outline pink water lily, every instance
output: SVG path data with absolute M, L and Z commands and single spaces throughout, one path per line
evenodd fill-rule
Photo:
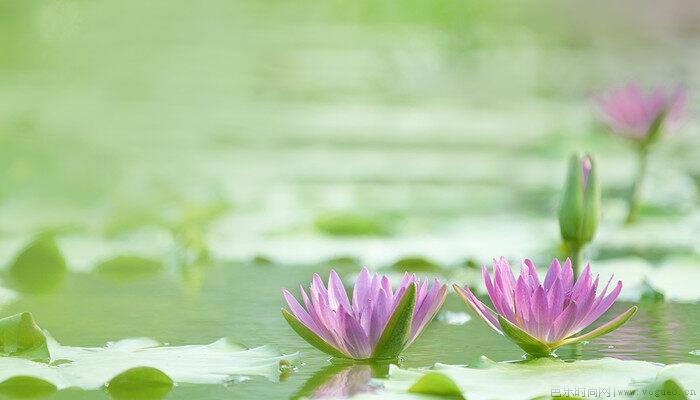
M 395 358 L 403 350 L 413 343 L 440 308 L 444 301 L 448 291 L 447 285 L 441 285 L 437 278 L 431 285 L 427 278 L 421 283 L 415 274 L 405 273 L 400 285 L 394 292 L 388 277 L 370 273 L 367 269 L 363 268 L 354 286 L 351 301 L 336 271 L 330 271 L 327 288 L 318 274 L 314 274 L 308 295 L 302 286 L 300 290 L 303 307 L 287 289 L 281 291 L 290 311 L 283 309 L 283 314 L 294 330 L 308 342 L 322 351 L 337 357 L 360 359 Z
M 596 102 L 610 128 L 617 134 L 633 139 L 644 141 L 652 132 L 652 126 L 661 113 L 665 113 L 663 128 L 667 130 L 675 128 L 682 119 L 684 115 L 687 98 L 686 92 L 683 88 L 671 89 L 656 86 L 650 93 L 645 93 L 637 83 L 632 82 L 623 87 L 610 89 L 607 94 L 596 98 Z
M 483 270 L 483 278 L 493 309 L 481 302 L 468 287 L 454 286 L 455 290 L 474 311 L 483 320 L 492 328 L 512 340 L 530 354 L 538 356 L 547 355 L 560 346 L 593 338 L 609 332 L 620 326 L 636 312 L 636 306 L 602 326 L 584 335 L 574 336 L 594 322 L 612 306 L 622 289 L 622 282 L 618 281 L 609 293 L 612 276 L 599 292 L 599 276 L 593 277 L 588 264 L 579 278 L 575 280 L 571 263 L 568 258 L 562 267 L 558 259 L 554 259 L 542 283 L 532 261 L 528 259 L 523 261 L 520 276 L 516 279 L 506 259 L 502 257 L 493 263 L 493 281 L 484 265 Z

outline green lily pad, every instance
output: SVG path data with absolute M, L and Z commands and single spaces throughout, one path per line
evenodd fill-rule
M 118 281 L 130 281 L 156 274 L 162 270 L 164 266 L 162 262 L 156 259 L 135 255 L 120 255 L 101 262 L 95 267 L 96 271 L 106 276 Z
M 56 386 L 48 382 L 41 379 L 29 376 L 15 376 L 0 383 L 0 398 L 19 399 L 34 399 L 46 397 L 56 392 Z
M 439 372 L 432 371 L 427 373 L 417 380 L 408 390 L 410 393 L 418 393 L 436 395 L 458 399 L 464 399 L 460 389 L 449 377 Z
M 328 212 L 318 216 L 314 223 L 316 229 L 325 234 L 336 236 L 361 236 L 384 235 L 390 232 L 385 221 L 379 219 L 364 215 L 346 212 Z
M 72 387 L 89 390 L 107 386 L 110 392 L 121 398 L 162 398 L 168 393 L 173 383 L 212 384 L 224 383 L 234 376 L 261 376 L 271 380 L 279 379 L 281 362 L 295 359 L 297 355 L 283 356 L 267 346 L 247 349 L 222 339 L 207 345 L 163 346 L 149 338 L 134 338 L 117 341 L 101 348 L 63 346 L 44 334 L 35 324 L 30 314 L 25 313 L 0 320 L 0 336 L 5 357 L 0 357 L 0 392 L 18 390 L 28 386 L 51 387 L 60 390 Z M 51 363 L 31 361 L 41 356 Z
M 435 271 L 440 270 L 440 266 L 436 263 L 426 258 L 418 256 L 411 256 L 407 257 L 404 257 L 394 262 L 392 269 L 402 272 L 405 271 Z
M 46 235 L 40 235 L 27 245 L 16 257 L 9 268 L 9 274 L 12 285 L 22 292 L 33 293 L 42 293 L 50 291 L 59 285 L 63 280 L 67 271 L 65 259 L 54 241 L 53 237 Z
M 700 375 L 695 368 L 700 366 L 688 364 L 678 364 L 665 367 L 660 364 L 641 361 L 608 358 L 567 362 L 551 358 L 541 358 L 518 362 L 495 362 L 483 357 L 480 363 L 476 368 L 436 364 L 431 371 L 407 370 L 392 366 L 389 379 L 377 381 L 384 384 L 385 393 L 381 393 L 381 398 L 400 399 L 419 399 L 438 398 L 424 396 L 462 396 L 471 400 L 521 400 L 546 399 L 552 397 L 567 398 L 591 398 L 589 391 L 615 390 L 620 398 L 630 398 L 635 395 L 635 391 L 659 379 L 673 379 L 678 386 L 693 386 Z M 380 398 L 370 394 L 357 397 L 363 399 Z M 672 370 L 665 376 L 664 371 Z M 601 393 L 600 398 L 606 398 Z
M 665 400 L 686 400 L 690 399 L 686 395 L 686 391 L 677 383 L 673 379 L 669 379 L 656 382 L 654 382 L 635 391 L 633 399 L 636 400 L 649 400 L 661 398 Z
M 250 349 L 246 349 L 232 343 L 225 338 L 207 345 L 163 346 L 149 338 L 131 338 L 112 343 L 102 348 L 87 348 L 64 346 L 50 340 L 49 345 L 52 360 L 68 360 L 68 363 L 60 363 L 56 367 L 71 385 L 87 389 L 98 388 L 125 372 L 137 367 L 147 367 L 158 370 L 177 383 L 211 384 L 224 383 L 233 376 L 262 376 L 275 381 L 279 375 L 279 362 L 285 358 L 267 346 Z M 140 373 L 126 376 L 145 378 L 142 370 Z M 152 372 L 149 379 L 154 380 Z M 122 377 L 122 383 L 127 378 Z
M 683 389 L 684 393 L 683 394 L 689 399 L 700 399 L 700 390 L 698 390 L 698 382 L 700 382 L 700 365 L 687 363 L 683 363 L 679 364 L 670 365 L 661 370 L 657 376 L 656 383 L 661 382 L 662 383 L 671 380 L 677 386 Z M 671 390 L 670 384 L 665 387 Z
M 147 367 L 136 367 L 121 373 L 110 380 L 107 385 L 107 389 L 113 400 L 157 400 L 165 398 L 173 386 L 173 382 L 170 377 L 158 369 Z
M 43 331 L 38 327 L 30 313 L 24 313 L 0 319 L 0 355 L 18 357 L 34 360 L 49 360 L 49 351 L 47 345 L 47 341 Z

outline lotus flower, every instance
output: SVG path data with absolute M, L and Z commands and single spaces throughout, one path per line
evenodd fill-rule
M 637 83 L 630 83 L 623 87 L 611 89 L 606 96 L 599 96 L 596 100 L 598 107 L 602 112 L 605 120 L 614 132 L 625 137 L 641 141 L 647 140 L 664 128 L 674 128 L 683 117 L 687 100 L 686 91 L 680 88 L 673 90 L 661 87 L 654 88 L 652 92 L 646 95 Z M 659 118 L 664 119 L 656 123 Z
M 438 311 L 445 300 L 448 288 L 436 279 L 433 284 L 429 285 L 427 278 L 421 284 L 415 275 L 404 274 L 401 284 L 397 290 L 393 292 L 388 276 L 371 275 L 367 269 L 363 268 L 355 284 L 351 302 L 341 280 L 335 271 L 330 271 L 327 289 L 318 274 L 314 274 L 310 287 L 309 296 L 301 286 L 302 305 L 286 290 L 281 291 L 290 311 L 283 309 L 283 316 L 295 331 L 310 344 L 332 356 L 360 360 L 396 358 L 400 352 L 412 344 Z
M 484 265 L 483 276 L 487 290 L 494 309 L 490 308 L 481 302 L 468 288 L 455 285 L 455 289 L 462 298 L 490 327 L 509 338 L 529 354 L 535 356 L 547 356 L 560 346 L 594 338 L 616 329 L 629 319 L 637 310 L 636 306 L 598 328 L 579 336 L 574 336 L 595 321 L 611 307 L 622 289 L 622 281 L 618 282 L 609 294 L 608 291 L 612 277 L 598 295 L 599 275 L 593 280 L 589 264 L 575 282 L 572 266 L 568 258 L 562 267 L 558 260 L 554 259 L 545 277 L 541 283 L 533 262 L 527 259 L 523 261 L 520 276 L 516 279 L 508 262 L 503 257 L 498 261 L 494 260 L 493 267 L 494 277 L 493 281 Z

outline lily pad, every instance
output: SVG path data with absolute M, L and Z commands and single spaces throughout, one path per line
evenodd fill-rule
M 687 399 L 700 399 L 700 391 L 698 387 L 698 382 L 700 382 L 700 365 L 696 364 L 682 363 L 667 366 L 658 373 L 656 382 L 665 382 L 669 380 L 672 380 L 676 386 L 682 388 Z M 669 390 L 669 384 L 665 387 Z
M 96 271 L 106 276 L 118 281 L 130 281 L 156 274 L 163 269 L 163 263 L 156 259 L 135 255 L 120 255 L 101 262 L 95 267 Z
M 173 239 L 170 233 L 163 229 L 141 229 L 119 237 L 106 239 L 82 234 L 65 235 L 56 239 L 67 261 L 68 267 L 72 272 L 89 272 L 106 261 L 125 255 L 150 259 L 161 259 L 172 252 L 173 244 Z
M 584 398 L 596 398 L 591 396 L 589 390 L 614 390 L 618 393 L 627 393 L 621 397 L 633 397 L 634 391 L 660 379 L 673 379 L 675 383 L 681 386 L 694 384 L 700 376 L 696 369 L 700 367 L 689 364 L 678 364 L 666 367 L 662 365 L 649 362 L 608 358 L 567 362 L 552 358 L 542 358 L 519 362 L 495 362 L 484 357 L 476 368 L 438 364 L 430 371 L 407 370 L 392 366 L 389 379 L 378 381 L 384 384 L 385 392 L 382 398 L 409 398 L 424 399 L 419 396 L 448 396 L 455 398 L 462 396 L 471 400 L 526 400 L 555 397 Z M 372 398 L 369 394 L 359 398 Z M 599 398 L 604 398 L 605 394 L 599 394 Z M 420 394 L 411 396 L 410 392 Z
M 352 236 L 383 235 L 390 233 L 387 222 L 368 216 L 359 214 L 344 212 L 330 212 L 319 215 L 314 222 L 315 227 L 321 232 L 329 235 L 340 236 Z
M 52 360 L 68 360 L 68 363 L 59 363 L 56 368 L 71 385 L 87 389 L 99 388 L 125 372 L 138 367 L 147 367 L 158 370 L 177 383 L 210 384 L 224 383 L 234 376 L 262 376 L 275 381 L 279 375 L 279 362 L 285 358 L 267 346 L 250 349 L 246 349 L 232 343 L 224 338 L 207 345 L 162 346 L 156 341 L 146 338 L 130 338 L 111 343 L 102 348 L 88 348 L 63 346 L 51 340 L 49 347 Z
M 17 377 L 10 378 L 0 383 L 0 398 L 19 399 L 34 399 L 46 397 L 56 392 L 56 387 L 50 383 L 38 378 L 27 376 L 15 376 Z
M 66 269 L 66 262 L 61 252 L 54 241 L 53 237 L 46 235 L 40 235 L 27 245 L 16 257 L 9 268 L 9 274 L 12 285 L 22 292 L 35 293 L 41 293 L 50 291 L 59 285 L 65 277 Z
M 435 271 L 440 270 L 440 266 L 436 263 L 426 258 L 419 256 L 407 256 L 409 257 L 404 257 L 396 261 L 392 266 L 393 269 L 401 272 L 406 271 Z
M 22 386 L 54 387 L 59 390 L 72 387 L 89 390 L 109 386 L 110 392 L 121 393 L 125 399 L 134 397 L 132 391 L 136 385 L 141 389 L 148 388 L 149 395 L 143 398 L 158 398 L 166 395 L 173 383 L 218 384 L 226 382 L 235 376 L 261 376 L 271 380 L 279 379 L 280 362 L 296 359 L 296 355 L 283 356 L 267 346 L 249 349 L 234 344 L 224 338 L 207 345 L 162 346 L 156 341 L 146 338 L 132 338 L 110 343 L 101 348 L 63 346 L 43 333 L 35 324 L 30 314 L 26 313 L 0 320 L 0 344 L 5 357 L 0 357 L 0 390 L 13 390 Z M 32 361 L 42 359 L 50 363 Z
M 170 377 L 158 369 L 147 367 L 136 367 L 121 373 L 110 380 L 107 386 L 107 390 L 114 400 L 156 400 L 164 398 L 169 393 L 173 386 L 173 382 Z
M 667 400 L 688 400 L 685 390 L 672 379 L 667 379 L 649 384 L 635 391 L 633 399 L 636 400 L 649 400 L 661 398 Z
M 433 371 L 427 373 L 417 380 L 408 390 L 409 392 L 443 396 L 458 399 L 464 399 L 460 388 L 447 376 L 439 372 Z
M 24 358 L 34 360 L 48 360 L 49 356 L 49 352 L 45 335 L 36 324 L 30 313 L 24 313 L 0 319 L 0 355 Z

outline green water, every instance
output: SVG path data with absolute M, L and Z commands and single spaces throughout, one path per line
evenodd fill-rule
M 252 0 L 195 2 L 171 1 L 0 0 L 0 265 L 8 266 L 28 239 L 40 232 L 55 232 L 68 269 L 53 273 L 39 264 L 18 278 L 4 268 L 0 288 L 17 292 L 0 310 L 3 316 L 30 310 L 41 327 L 66 346 L 102 346 L 108 341 L 144 335 L 174 345 L 209 343 L 225 335 L 247 346 L 272 345 L 285 354 L 300 353 L 299 362 L 273 383 L 262 378 L 224 385 L 177 385 L 168 399 L 277 398 L 312 394 L 317 386 L 330 382 L 320 393 L 366 390 L 367 369 L 348 373 L 297 337 L 280 316 L 282 286 L 293 289 L 335 266 L 346 277 L 358 271 L 328 259 L 348 257 L 373 268 L 385 268 L 405 257 L 429 259 L 437 273 L 457 280 L 464 265 L 480 265 L 501 254 L 515 261 L 529 256 L 542 266 L 561 253 L 555 216 L 568 156 L 573 150 L 594 152 L 603 190 L 603 219 L 596 239 L 585 255 L 596 268 L 624 279 L 623 298 L 607 315 L 614 315 L 639 300 L 640 312 L 619 330 L 584 346 L 559 349 L 563 359 L 614 357 L 667 363 L 698 362 L 700 314 L 698 283 L 700 267 L 699 223 L 700 129 L 695 118 L 700 80 L 697 73 L 698 11 L 680 2 L 658 5 L 517 1 L 382 0 L 281 2 Z M 632 78 L 647 84 L 680 82 L 689 88 L 691 116 L 680 134 L 661 141 L 652 156 L 639 225 L 624 226 L 625 197 L 634 171 L 634 154 L 624 142 L 605 133 L 590 102 L 591 94 Z M 460 326 L 435 320 L 401 360 L 405 367 L 473 363 L 483 354 L 497 361 L 520 359 L 521 351 L 474 318 Z M 147 257 L 151 262 L 104 272 L 97 265 L 116 256 Z M 81 392 L 59 391 L 52 398 L 109 398 L 106 391 Z M 451 293 L 443 310 L 467 313 L 466 307 Z
M 305 384 L 331 365 L 326 355 L 312 348 L 295 335 L 280 316 L 281 299 L 279 287 L 291 288 L 308 280 L 312 271 L 324 271 L 328 266 L 270 266 L 226 264 L 207 267 L 200 271 L 200 286 L 195 289 L 176 273 L 151 276 L 125 283 L 95 273 L 69 275 L 51 294 L 27 295 L 4 310 L 8 313 L 31 310 L 41 326 L 66 345 L 101 346 L 107 341 L 128 337 L 147 336 L 169 344 L 204 344 L 225 336 L 248 346 L 273 345 L 286 354 L 300 352 L 301 362 L 292 373 L 283 373 L 280 383 L 272 383 L 263 378 L 225 385 L 177 385 L 169 395 L 168 399 L 209 398 L 287 398 L 299 392 Z M 605 356 L 667 363 L 696 362 L 697 357 L 688 353 L 697 347 L 697 330 L 700 326 L 700 308 L 696 305 L 641 302 L 639 313 L 624 327 L 583 347 L 564 347 L 557 352 L 562 359 L 598 358 Z M 429 366 L 436 362 L 452 364 L 475 363 L 482 354 L 499 361 L 520 359 L 522 353 L 519 348 L 492 332 L 479 320 L 473 319 L 462 325 L 450 325 L 439 320 L 434 321 L 415 344 L 403 356 L 402 365 L 408 367 Z M 466 312 L 466 307 L 454 294 L 450 294 L 443 310 Z M 106 393 L 99 391 L 80 393 L 80 398 L 108 398 Z M 52 398 L 74 398 L 76 391 L 57 392 Z M 627 304 L 614 305 L 607 315 L 614 315 L 622 311 Z M 339 391 L 350 383 L 342 381 L 330 384 Z M 321 378 L 321 382 L 331 379 L 332 375 Z

